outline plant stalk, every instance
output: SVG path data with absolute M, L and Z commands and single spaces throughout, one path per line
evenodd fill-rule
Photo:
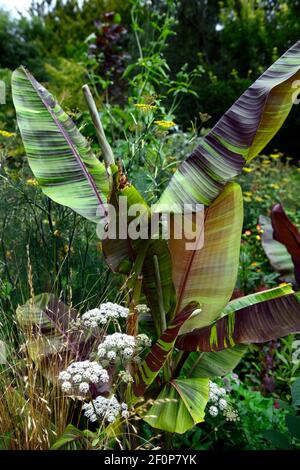
M 103 157 L 106 167 L 108 167 L 115 163 L 114 155 L 111 147 L 106 138 L 97 108 L 91 92 L 89 87 L 86 83 L 82 88 L 85 99 L 94 125 L 99 143 L 102 151 Z

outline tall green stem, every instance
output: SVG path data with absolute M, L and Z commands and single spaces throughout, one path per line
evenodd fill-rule
M 114 155 L 110 145 L 107 140 L 104 131 L 99 115 L 96 105 L 88 85 L 86 83 L 82 88 L 85 99 L 93 122 L 99 143 L 102 149 L 103 157 L 106 167 L 108 167 L 115 163 Z

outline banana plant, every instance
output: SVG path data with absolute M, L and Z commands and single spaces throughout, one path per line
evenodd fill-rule
M 153 426 L 168 431 L 182 433 L 204 419 L 210 378 L 224 374 L 236 366 L 250 343 L 264 342 L 300 330 L 300 297 L 290 286 L 280 287 L 230 301 L 237 277 L 243 214 L 242 192 L 238 184 L 232 181 L 249 161 L 256 156 L 279 130 L 290 110 L 297 90 L 294 85 L 300 76 L 300 42 L 298 42 L 267 70 L 233 105 L 203 139 L 193 153 L 184 160 L 171 179 L 155 207 L 156 212 L 164 212 L 176 204 L 181 208 L 185 204 L 204 204 L 204 219 L 197 229 L 197 236 L 204 235 L 204 244 L 200 249 L 186 250 L 186 240 L 173 237 L 168 242 L 161 237 L 151 240 L 116 239 L 106 238 L 103 242 L 104 256 L 111 270 L 127 275 L 128 303 L 133 312 L 137 302 L 144 296 L 150 308 L 157 341 L 141 363 L 133 369 L 134 382 L 127 398 L 133 403 L 141 396 L 176 399 L 154 405 L 145 419 Z M 56 202 L 69 207 L 93 222 L 99 222 L 99 208 L 109 227 L 110 222 L 106 207 L 108 201 L 120 214 L 121 198 L 127 196 L 129 208 L 138 201 L 145 209 L 143 215 L 149 223 L 153 212 L 122 171 L 122 167 L 115 164 L 112 150 L 106 140 L 98 113 L 87 86 L 84 91 L 102 151 L 104 163 L 100 162 L 92 153 L 88 144 L 67 115 L 48 91 L 38 83 L 23 66 L 13 72 L 12 89 L 18 122 L 30 166 L 43 192 Z M 139 319 L 133 313 L 127 328 L 130 335 L 137 332 Z
M 272 209 L 270 218 L 264 216 L 260 216 L 260 222 L 263 228 L 262 241 L 262 245 L 272 267 L 282 275 L 286 279 L 292 282 L 298 286 L 300 286 L 300 234 L 298 228 L 294 225 L 286 214 L 281 204 L 276 204 Z

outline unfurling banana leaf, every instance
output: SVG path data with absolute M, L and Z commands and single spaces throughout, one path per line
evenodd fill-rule
M 207 327 L 195 330 L 191 333 L 179 336 L 176 342 L 176 347 L 188 351 L 201 351 L 205 352 L 218 351 L 231 347 L 237 344 L 261 343 L 294 333 L 300 330 L 300 293 L 292 293 L 284 295 L 280 294 L 281 287 L 279 288 L 257 294 L 257 304 L 254 300 L 256 294 L 251 294 L 250 299 L 245 297 L 231 303 L 223 317 Z M 265 293 L 265 301 L 261 300 Z
M 292 259 L 294 266 L 294 272 L 296 281 L 299 286 L 300 284 L 300 234 L 297 228 L 291 221 L 286 214 L 281 204 L 276 204 L 272 210 L 271 219 L 273 230 L 273 236 L 274 240 L 283 244 L 286 248 Z
M 177 309 L 183 309 L 190 301 L 198 301 L 202 311 L 185 322 L 179 333 L 185 333 L 207 325 L 213 322 L 230 300 L 236 281 L 239 261 L 240 241 L 243 219 L 243 206 L 242 193 L 238 183 L 229 183 L 211 206 L 205 209 L 204 216 L 196 230 L 203 233 L 203 246 L 194 250 L 186 250 L 186 239 L 170 240 L 169 246 L 171 254 L 173 269 L 173 278 L 177 296 Z
M 107 199 L 109 192 L 109 179 L 104 165 L 92 154 L 89 144 L 77 129 L 73 122 L 51 95 L 24 67 L 20 67 L 12 74 L 12 95 L 17 114 L 17 118 L 28 160 L 33 173 L 45 194 L 56 202 L 71 208 L 88 219 L 96 222 L 100 219 L 96 211 Z
M 181 434 L 204 420 L 204 411 L 208 400 L 209 392 L 209 380 L 205 378 L 192 378 L 190 379 L 175 379 L 166 384 L 153 405 L 148 412 L 144 420 L 153 427 L 166 431 L 174 433 L 175 432 Z
M 273 238 L 273 229 L 270 218 L 262 215 L 259 218 L 259 222 L 261 226 L 263 232 L 261 237 L 262 243 L 263 248 L 268 258 L 273 269 L 281 274 L 284 279 L 290 282 L 295 282 L 294 275 L 294 265 L 291 256 L 284 245 Z
M 160 199 L 161 205 L 170 207 L 176 203 L 201 203 L 208 205 L 216 198 L 226 183 L 240 173 L 245 164 L 259 153 L 279 130 L 287 116 L 293 104 L 293 100 L 298 93 L 293 83 L 300 79 L 300 40 L 292 47 L 253 83 L 223 116 L 202 141 L 192 154 L 184 161 L 174 175 Z

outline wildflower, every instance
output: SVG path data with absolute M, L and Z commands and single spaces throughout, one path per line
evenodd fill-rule
M 136 336 L 136 344 L 139 346 L 144 347 L 142 346 L 149 347 L 150 347 L 152 343 L 151 344 L 151 339 L 145 334 L 140 334 Z
M 249 236 L 252 234 L 251 230 L 246 230 L 244 233 L 244 235 Z
M 280 186 L 277 184 L 271 183 L 273 184 L 268 185 L 271 186 L 269 187 L 276 190 L 280 189 Z
M 165 129 L 168 129 L 175 126 L 176 124 L 172 121 L 161 120 L 157 120 L 153 122 L 155 123 L 153 124 L 157 124 L 156 125 Z
M 15 134 L 4 130 L 0 130 L 0 136 L 7 138 L 11 138 L 11 137 L 15 136 Z
M 134 380 L 130 373 L 126 371 L 120 371 L 119 374 L 118 374 L 121 381 L 127 384 L 133 383 Z
M 157 108 L 157 106 L 149 104 L 143 103 L 138 103 L 134 105 L 137 109 L 139 109 L 144 112 L 147 113 L 153 111 Z
M 228 405 L 227 401 L 223 398 L 222 397 L 219 401 L 219 407 L 222 411 L 226 409 Z
M 129 313 L 129 309 L 117 304 L 111 302 L 107 302 L 100 305 L 100 307 L 88 311 L 83 314 L 81 318 L 84 327 L 88 327 L 93 328 L 107 324 L 111 320 L 116 320 L 124 318 L 127 318 Z
M 26 180 L 26 184 L 29 186 L 33 186 L 34 187 L 39 185 L 38 181 L 34 178 L 30 178 Z
M 263 202 L 263 198 L 259 196 L 255 196 L 255 198 L 254 198 L 256 202 Z
M 98 350 L 98 355 L 101 359 L 105 359 L 110 360 L 109 352 L 115 352 L 115 358 L 120 357 L 123 359 L 130 359 L 134 354 L 136 346 L 136 337 L 121 333 L 113 333 L 112 335 L 108 335 L 105 337 L 103 342 L 99 345 Z
M 138 304 L 137 306 L 136 304 L 135 311 L 136 311 L 138 315 L 142 315 L 146 314 L 151 311 L 150 310 L 149 307 L 145 304 Z
M 67 382 L 63 382 L 62 385 L 62 391 L 68 393 L 70 392 L 72 388 L 72 384 L 70 382 L 66 381 Z
M 122 417 L 128 417 L 128 407 L 126 403 L 119 403 L 115 396 L 108 398 L 102 396 L 98 396 L 93 402 L 85 403 L 82 408 L 84 410 L 84 414 L 89 420 L 93 422 L 97 420 L 97 418 L 103 419 L 111 423 L 115 421 L 121 412 Z
M 249 173 L 253 171 L 251 168 L 247 167 L 246 166 L 243 170 L 244 172 Z
M 256 238 L 257 240 L 261 240 L 261 236 L 260 235 L 256 235 Z
M 216 417 L 218 414 L 218 408 L 216 406 L 212 405 L 211 407 L 210 405 L 209 411 L 208 409 L 210 415 L 214 417 Z
M 251 265 L 252 267 L 256 267 L 257 266 L 257 262 L 252 262 Z
M 108 382 L 109 378 L 107 371 L 99 364 L 95 361 L 93 362 L 86 360 L 87 361 L 74 362 L 69 365 L 66 370 L 61 372 L 58 377 L 62 384 L 62 390 L 67 393 L 71 392 L 75 394 L 82 395 L 86 395 L 89 390 L 89 384 L 96 384 L 101 382 L 103 383 Z
M 79 391 L 84 395 L 88 393 L 89 391 L 89 384 L 86 382 L 82 382 L 79 386 Z
M 243 193 L 245 196 L 252 197 L 253 195 L 254 194 L 250 191 L 246 191 Z
M 231 422 L 239 421 L 239 419 L 238 412 L 232 408 L 227 409 L 229 410 L 225 410 L 224 414 L 226 421 L 233 421 Z

